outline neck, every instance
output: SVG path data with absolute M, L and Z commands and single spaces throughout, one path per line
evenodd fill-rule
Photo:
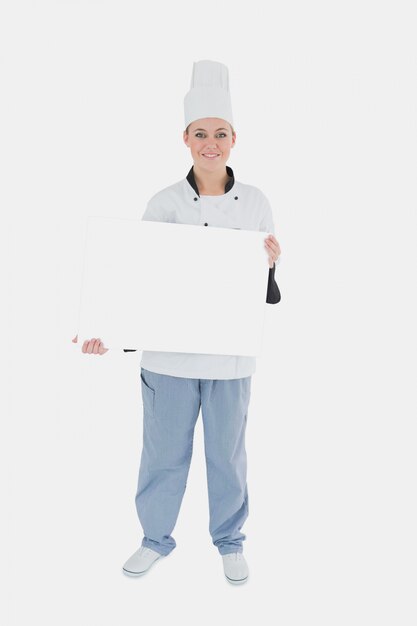
M 211 195 L 221 195 L 225 193 L 225 186 L 229 178 L 229 177 L 225 168 L 219 170 L 209 171 L 201 169 L 198 165 L 194 164 L 193 168 L 194 176 L 200 194 Z

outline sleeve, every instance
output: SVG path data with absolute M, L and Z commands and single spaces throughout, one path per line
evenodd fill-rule
M 158 221 L 160 222 L 167 221 L 165 212 L 159 200 L 159 194 L 155 194 L 149 201 L 141 219 L 147 221 Z M 136 351 L 136 349 L 123 349 L 124 352 L 131 352 Z
M 269 272 L 266 299 L 266 303 L 272 304 L 276 304 L 281 301 L 281 296 L 279 288 L 275 280 L 275 270 L 276 266 L 280 261 L 280 255 L 277 260 L 269 270 Z M 266 196 L 262 193 L 265 207 L 263 216 L 259 225 L 259 230 L 268 232 L 270 234 L 275 234 L 275 230 L 271 206 Z
M 149 200 L 146 208 L 143 214 L 141 219 L 145 221 L 149 221 L 164 222 L 168 221 L 166 211 L 163 207 L 160 194 L 159 192 Z

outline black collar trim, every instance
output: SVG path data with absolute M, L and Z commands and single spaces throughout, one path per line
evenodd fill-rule
M 226 171 L 229 177 L 229 178 L 225 185 L 225 193 L 231 190 L 235 182 L 234 174 L 232 168 L 226 165 Z M 198 196 L 200 195 L 195 179 L 193 170 L 194 166 L 192 166 L 187 175 L 186 179 Z

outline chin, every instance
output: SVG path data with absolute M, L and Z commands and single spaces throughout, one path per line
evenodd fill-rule
M 201 164 L 202 163 L 209 165 L 210 165 L 211 161 L 202 156 L 200 157 L 199 155 L 198 160 Z M 224 158 L 222 155 L 219 159 L 215 159 L 212 163 L 218 165 L 221 163 L 223 163 L 225 159 Z

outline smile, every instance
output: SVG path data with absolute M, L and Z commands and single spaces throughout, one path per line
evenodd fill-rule
M 201 156 L 205 156 L 204 157 L 209 159 L 213 159 L 221 155 L 217 154 L 204 154 Z

